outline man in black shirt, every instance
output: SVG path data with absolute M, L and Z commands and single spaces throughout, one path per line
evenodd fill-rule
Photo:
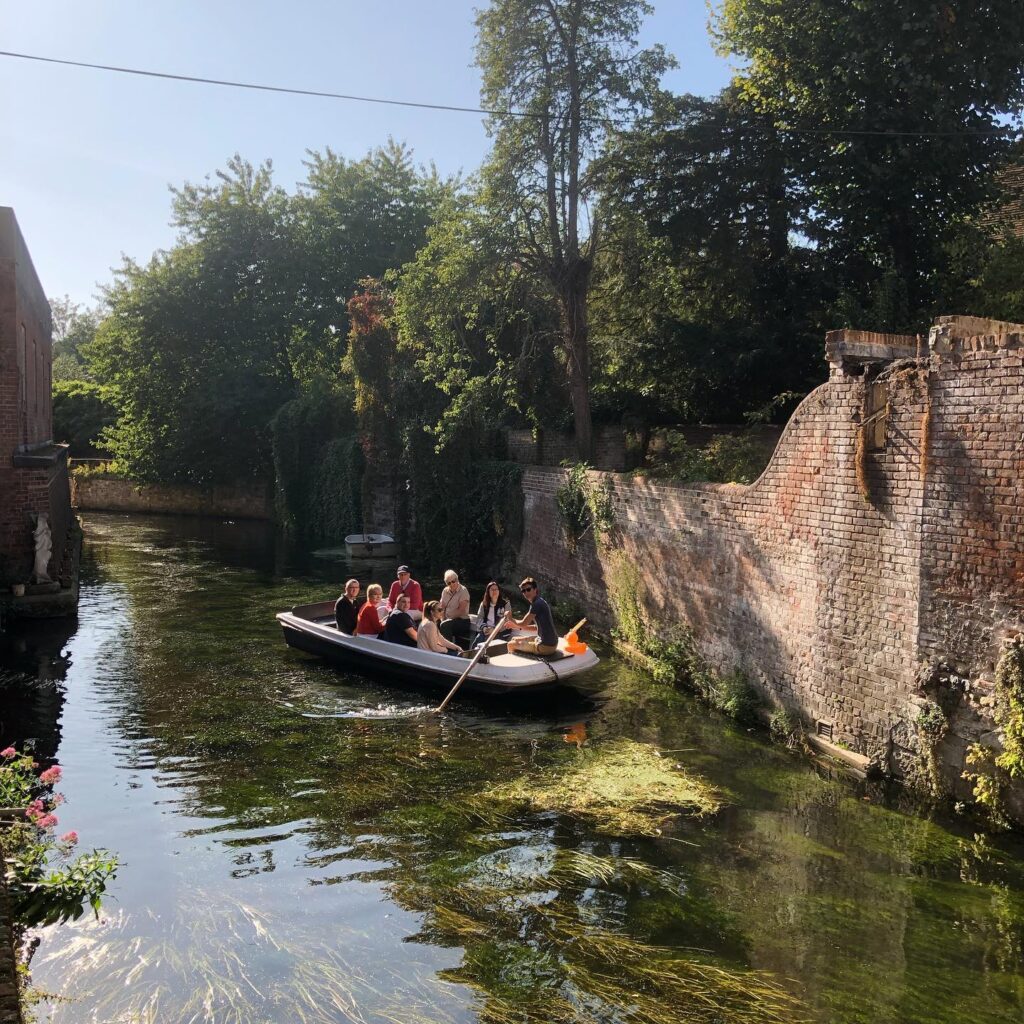
M 508 643 L 508 649 L 511 654 L 519 651 L 541 655 L 548 655 L 556 653 L 558 639 L 550 607 L 544 599 L 540 596 L 536 580 L 529 576 L 520 583 L 520 590 L 523 596 L 530 604 L 530 610 L 522 620 L 516 620 L 510 615 L 506 617 L 506 622 L 518 628 L 534 624 L 537 628 L 537 635 L 530 637 L 514 637 Z
M 364 602 L 359 600 L 360 586 L 359 581 L 350 578 L 345 585 L 344 592 L 335 603 L 335 611 L 336 623 L 338 630 L 349 635 L 355 635 L 357 618 L 359 609 Z
M 408 612 L 410 601 L 409 597 L 403 593 L 397 599 L 396 607 L 388 616 L 382 636 L 384 640 L 413 647 L 417 647 L 417 633 L 411 617 Z

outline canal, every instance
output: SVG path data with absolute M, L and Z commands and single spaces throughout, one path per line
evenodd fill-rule
M 83 846 L 115 850 L 123 862 L 100 917 L 42 931 L 31 965 L 39 1022 L 251 1023 L 264 1022 L 749 1022 L 776 1021 L 1018 1024 L 1024 1017 L 1024 847 L 1017 838 L 976 834 L 964 820 L 942 818 L 898 789 L 858 782 L 714 715 L 688 697 L 607 656 L 581 696 L 526 716 L 461 701 L 442 719 L 419 714 L 425 698 L 338 672 L 285 648 L 273 616 L 284 607 L 336 594 L 351 567 L 331 558 L 295 558 L 258 525 L 92 514 L 88 515 L 78 622 L 37 627 L 0 640 L 4 740 L 34 738 L 38 752 L 65 767 L 60 827 L 79 831 Z M 714 818 L 677 823 L 659 837 L 622 839 L 566 814 L 489 806 L 488 790 L 541 768 L 568 771 L 583 752 L 623 739 L 649 744 L 720 789 L 727 804 Z M 390 565 L 361 580 L 390 582 Z

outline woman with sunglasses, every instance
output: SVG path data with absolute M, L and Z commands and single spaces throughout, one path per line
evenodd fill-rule
M 530 610 L 522 620 L 516 620 L 508 613 L 505 618 L 508 624 L 520 628 L 536 624 L 537 635 L 529 637 L 513 637 L 508 643 L 508 649 L 511 654 L 520 652 L 539 655 L 550 655 L 556 653 L 558 639 L 550 607 L 540 595 L 536 580 L 529 576 L 520 583 L 520 591 L 525 599 L 530 603 Z

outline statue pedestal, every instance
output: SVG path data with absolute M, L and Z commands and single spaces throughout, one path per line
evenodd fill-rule
M 61 588 L 59 581 L 48 581 L 43 583 L 27 584 L 25 588 L 25 593 L 27 596 L 58 593 Z

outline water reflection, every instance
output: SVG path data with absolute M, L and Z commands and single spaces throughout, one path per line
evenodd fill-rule
M 33 965 L 36 984 L 70 1000 L 45 1007 L 41 1020 L 64 1021 L 774 1021 L 1019 1021 L 1024 1013 L 1024 856 L 1009 840 L 981 841 L 962 827 L 892 803 L 886 791 L 837 778 L 708 714 L 685 697 L 609 660 L 593 678 L 589 695 L 539 713 L 509 715 L 467 702 L 445 717 L 423 716 L 424 696 L 343 674 L 285 648 L 272 615 L 279 609 L 336 591 L 351 569 L 345 562 L 300 558 L 258 534 L 201 521 L 92 516 L 88 523 L 81 622 L 50 657 L 15 670 L 61 677 L 64 708 L 59 732 L 47 727 L 67 772 L 65 822 L 88 843 L 116 848 L 126 861 L 103 919 L 47 932 Z M 496 804 L 485 793 L 524 772 L 570 765 L 586 751 L 621 737 L 654 744 L 726 791 L 730 806 L 712 822 L 684 821 L 658 839 L 608 839 L 573 818 Z M 0 668 L 14 672 L 18 652 L 6 651 Z

